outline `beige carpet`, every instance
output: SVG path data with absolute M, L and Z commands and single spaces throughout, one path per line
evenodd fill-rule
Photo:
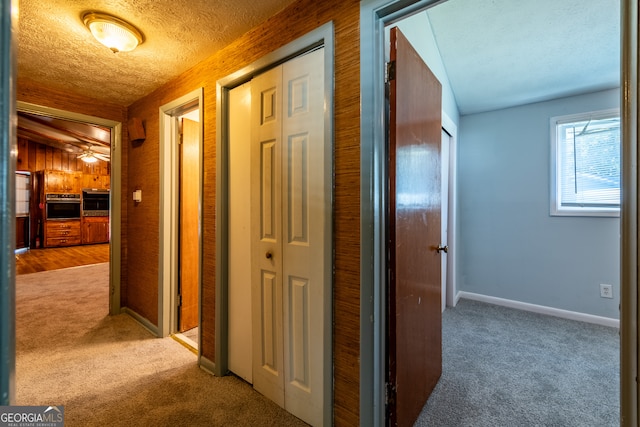
M 195 355 L 171 338 L 157 339 L 128 315 L 108 316 L 108 263 L 17 276 L 16 283 L 16 390 L 16 405 L 65 405 L 65 426 L 301 426 L 305 424 L 253 390 L 251 386 L 233 376 L 215 377 L 198 368 Z

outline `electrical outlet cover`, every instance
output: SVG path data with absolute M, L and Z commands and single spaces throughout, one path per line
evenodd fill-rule
M 603 298 L 613 298 L 613 296 L 612 285 L 608 284 L 600 284 L 600 296 Z

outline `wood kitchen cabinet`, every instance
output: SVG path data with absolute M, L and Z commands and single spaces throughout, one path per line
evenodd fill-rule
M 44 231 L 44 247 L 53 247 L 77 245 L 81 244 L 81 235 L 80 220 L 58 220 L 54 221 L 50 220 L 45 222 Z
M 82 243 L 85 244 L 104 243 L 109 242 L 109 217 L 83 217 L 82 222 Z
M 106 189 L 110 189 L 110 175 L 90 174 L 84 173 L 82 179 L 82 188 Z
M 80 193 L 82 188 L 82 180 L 83 176 L 82 172 L 57 171 L 55 170 L 45 170 L 43 173 L 43 187 L 45 193 Z

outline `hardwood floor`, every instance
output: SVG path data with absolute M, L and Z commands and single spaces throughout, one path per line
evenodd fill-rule
M 100 263 L 109 261 L 109 243 L 101 244 L 85 245 L 57 248 L 34 249 L 21 254 L 16 254 L 16 275 L 26 274 L 44 271 L 53 270 L 84 265 Z

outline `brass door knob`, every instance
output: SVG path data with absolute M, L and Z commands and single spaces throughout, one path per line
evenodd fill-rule
M 448 246 L 446 245 L 439 245 L 436 249 L 436 250 L 438 253 L 445 252 L 443 253 L 448 253 Z
M 267 251 L 265 255 L 266 258 L 268 259 L 272 259 L 273 256 L 271 252 L 269 251 Z

